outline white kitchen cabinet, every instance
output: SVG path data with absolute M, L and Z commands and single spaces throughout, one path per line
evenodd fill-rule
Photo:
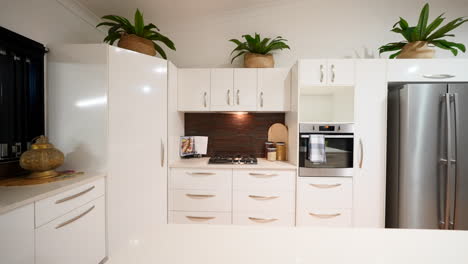
M 423 59 L 405 59 L 403 60 L 388 60 L 388 68 L 387 72 L 388 82 L 465 82 L 468 78 L 468 74 L 466 70 L 468 67 L 468 60 L 458 59 L 436 59 L 431 60 Z M 381 78 L 381 75 L 377 76 Z
M 231 111 L 234 106 L 234 69 L 228 69 L 211 69 L 211 76 L 210 103 L 211 101 L 210 109 L 213 111 Z
M 234 79 L 233 102 L 233 111 L 253 111 L 257 110 L 257 104 L 256 97 L 257 93 L 258 77 L 258 70 L 250 68 L 238 68 L 234 70 Z
M 0 263 L 11 264 L 30 264 L 34 263 L 35 252 L 34 239 L 34 205 L 30 204 L 7 213 L 0 215 Z
M 387 96 L 388 92 L 386 76 L 387 65 L 385 60 L 357 60 L 356 65 L 356 92 L 355 115 L 355 143 L 354 147 L 355 151 L 354 162 L 355 171 L 353 179 L 353 225 L 356 227 L 384 227 L 385 223 L 386 155 L 387 113 Z
M 232 216 L 230 212 L 196 212 L 182 211 L 184 212 L 176 211 L 169 211 L 169 223 L 178 224 L 200 224 L 223 225 L 230 225 Z
M 210 107 L 211 69 L 178 69 L 178 111 L 191 111 L 195 112 L 204 111 L 209 111 Z
M 60 264 L 64 263 L 75 264 L 96 264 L 101 262 L 106 256 L 105 236 L 105 201 L 103 196 L 82 206 L 42 226 L 36 230 L 36 236 L 35 240 L 36 248 L 36 264 Z
M 300 87 L 329 86 L 354 86 L 355 74 L 354 60 L 348 59 L 322 60 L 307 59 L 305 60 L 299 60 L 299 66 L 298 79 Z
M 258 111 L 279 111 L 284 112 L 290 110 L 291 84 L 291 74 L 289 69 L 283 68 L 272 68 L 270 69 L 258 69 L 257 107 Z
M 233 214 L 233 224 L 238 225 L 247 225 L 268 226 L 294 226 L 295 218 L 293 213 L 264 213 L 240 212 Z

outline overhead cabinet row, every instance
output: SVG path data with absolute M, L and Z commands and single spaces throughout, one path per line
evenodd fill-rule
M 254 111 L 277 112 L 289 111 L 290 103 L 290 89 L 291 85 L 290 70 L 281 68 L 263 69 L 246 69 L 219 68 L 215 69 L 178 69 L 178 110 L 185 112 L 231 111 Z

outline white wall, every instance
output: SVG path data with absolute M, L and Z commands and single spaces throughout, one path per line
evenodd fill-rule
M 105 36 L 100 32 L 94 28 L 98 20 L 96 16 L 86 9 L 72 0 L 0 0 L 0 26 L 1 26 L 44 44 L 53 43 L 100 43 Z
M 230 66 L 229 54 L 235 45 L 227 41 L 232 38 L 240 38 L 242 34 L 258 32 L 265 36 L 275 36 L 280 35 L 288 39 L 292 50 L 283 52 L 275 57 L 278 66 L 290 66 L 299 58 L 309 58 L 378 57 L 378 47 L 391 41 L 399 41 L 403 38 L 389 31 L 400 15 L 409 20 L 410 24 L 416 24 L 419 13 L 425 2 L 431 3 L 431 19 L 445 11 L 448 20 L 468 15 L 467 0 L 415 0 L 411 1 L 403 0 L 306 0 L 276 1 L 272 4 L 254 8 L 216 14 L 196 20 L 173 22 L 166 24 L 156 21 L 175 42 L 178 52 L 169 52 L 169 57 L 179 67 L 195 67 Z M 457 36 L 455 40 L 468 44 L 468 22 L 455 32 Z M 452 57 L 451 53 L 437 49 L 436 57 Z M 459 57 L 468 57 L 467 53 Z M 243 59 L 239 59 L 236 63 L 241 63 Z

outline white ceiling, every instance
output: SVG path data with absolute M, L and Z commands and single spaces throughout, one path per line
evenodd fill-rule
M 299 1 L 297 0 L 133 0 L 129 1 L 115 0 L 76 0 L 100 17 L 107 15 L 119 15 L 124 16 L 133 20 L 133 16 L 137 7 L 144 13 L 145 21 L 150 21 L 158 25 L 166 25 L 172 22 L 173 23 L 192 19 L 196 19 L 211 15 L 235 11 L 241 9 L 257 7 L 264 5 L 269 5 L 283 3 L 286 1 Z

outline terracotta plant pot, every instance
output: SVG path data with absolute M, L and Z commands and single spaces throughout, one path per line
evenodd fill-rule
M 428 43 L 424 41 L 417 41 L 406 44 L 403 48 L 402 51 L 397 57 L 399 59 L 431 59 L 434 57 L 435 51 L 434 49 L 428 47 Z
M 246 53 L 244 56 L 244 67 L 247 68 L 273 68 L 274 66 L 274 59 L 272 54 L 263 55 L 263 54 L 250 53 Z
M 148 55 L 153 56 L 157 55 L 156 54 L 156 50 L 154 49 L 154 45 L 152 41 L 144 38 L 142 38 L 133 34 L 125 34 L 123 35 L 122 35 L 118 43 L 118 47 L 131 50 Z

